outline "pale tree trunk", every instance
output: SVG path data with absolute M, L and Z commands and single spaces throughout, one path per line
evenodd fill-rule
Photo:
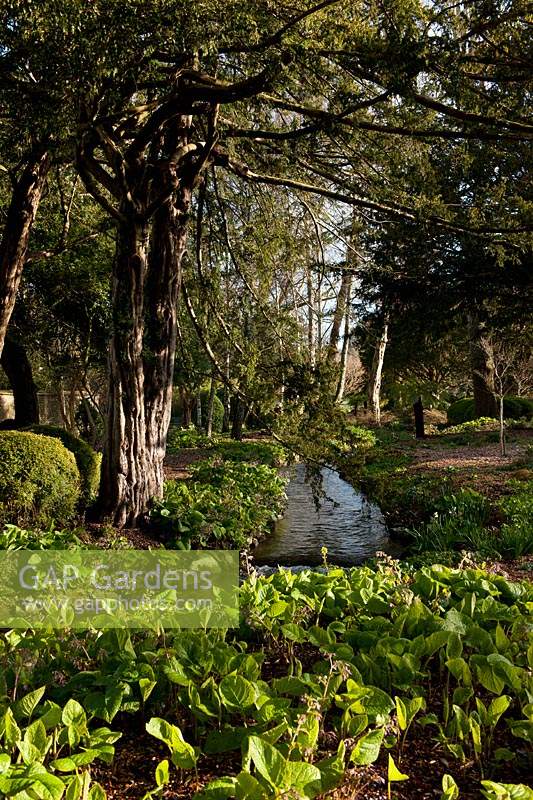
M 476 417 L 497 417 L 497 402 L 495 390 L 495 375 L 494 352 L 492 343 L 486 323 L 483 322 L 473 313 L 469 319 L 470 356 L 475 413 Z
M 346 306 L 349 301 L 353 272 L 348 270 L 343 270 L 341 280 L 341 284 L 339 290 L 331 327 L 329 346 L 332 355 L 336 356 L 339 342 L 342 323 L 345 317 Z
M 387 313 L 384 318 L 381 332 L 375 348 L 370 379 L 368 395 L 369 405 L 372 414 L 377 425 L 381 425 L 381 413 L 380 402 L 383 367 L 388 338 L 389 319 Z
M 339 404 L 343 399 L 345 390 L 349 347 L 350 335 L 350 298 L 352 277 L 352 273 L 344 273 L 341 288 L 343 309 L 344 313 L 344 335 L 340 361 L 340 372 L 335 401 Z
M 27 253 L 31 231 L 36 215 L 50 165 L 49 155 L 43 147 L 37 147 L 30 156 L 26 166 L 13 191 L 0 244 L 0 356 L 2 351 L 9 323 L 14 306 Z
M 110 347 L 108 415 L 99 502 L 100 512 L 120 527 L 137 525 L 146 515 L 151 500 L 162 496 L 164 479 L 163 468 L 167 433 L 171 414 L 172 384 L 177 328 L 177 308 L 181 263 L 186 245 L 186 213 L 191 197 L 182 193 L 179 211 L 170 200 L 156 214 L 152 224 L 151 238 L 148 224 L 124 213 L 125 221 L 119 224 L 117 249 L 113 273 L 113 334 Z
M 502 390 L 499 399 L 499 422 L 500 444 L 500 451 L 502 456 L 506 456 L 505 424 L 504 421 L 504 395 Z
M 15 426 L 20 428 L 39 423 L 39 408 L 37 392 L 33 377 L 31 365 L 24 346 L 8 337 L 4 340 L 4 347 L 0 359 L 0 363 L 6 374 L 13 392 L 15 412 Z
M 307 296 L 308 318 L 307 335 L 308 333 L 308 345 L 309 363 L 311 367 L 315 367 L 316 363 L 316 352 L 315 329 L 315 294 L 312 279 L 311 269 L 309 269 L 307 276 Z

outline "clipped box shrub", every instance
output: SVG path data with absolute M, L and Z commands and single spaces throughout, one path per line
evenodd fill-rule
M 36 434 L 55 438 L 60 440 L 65 448 L 73 454 L 80 474 L 82 495 L 83 501 L 87 504 L 96 497 L 99 485 L 101 456 L 93 450 L 89 444 L 82 439 L 59 427 L 48 425 L 36 425 L 27 429 Z
M 458 425 L 476 419 L 474 402 L 474 398 L 463 398 L 449 405 L 447 412 L 448 423 L 451 425 Z M 533 400 L 523 397 L 513 397 L 509 396 L 504 398 L 504 417 L 507 419 L 529 419 L 533 418 Z
M 0 436 L 0 525 L 14 523 L 21 526 L 48 527 L 51 523 L 66 524 L 75 516 L 81 496 L 80 475 L 73 455 L 58 439 L 24 431 L 1 431 Z

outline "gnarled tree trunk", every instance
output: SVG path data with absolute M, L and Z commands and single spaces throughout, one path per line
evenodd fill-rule
M 0 360 L 1 365 L 7 376 L 13 393 L 15 412 L 15 427 L 20 428 L 39 423 L 39 408 L 37 390 L 33 378 L 32 369 L 25 348 L 19 343 L 8 337 L 4 340 L 4 345 Z
M 108 421 L 103 461 L 99 502 L 101 513 L 110 517 L 116 526 L 136 526 L 146 514 L 152 498 L 163 496 L 163 463 L 172 402 L 172 384 L 177 326 L 176 320 L 181 264 L 186 245 L 186 215 L 191 195 L 181 191 L 179 208 L 170 200 L 156 214 L 151 227 L 146 223 L 125 214 L 125 220 L 119 226 L 116 256 L 113 273 L 113 332 L 109 356 L 109 377 Z
M 14 306 L 24 264 L 26 259 L 31 231 L 36 215 L 50 165 L 49 156 L 44 147 L 36 147 L 30 156 L 21 176 L 15 186 L 8 209 L 6 221 L 0 244 L 0 355 L 2 351 L 9 323 Z

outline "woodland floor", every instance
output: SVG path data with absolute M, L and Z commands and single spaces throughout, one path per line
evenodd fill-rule
M 508 483 L 511 478 L 531 479 L 533 472 L 523 467 L 526 449 L 533 441 L 533 431 L 514 432 L 506 457 L 501 457 L 498 443 L 486 443 L 481 435 L 479 442 L 463 446 L 453 446 L 442 436 L 429 437 L 423 442 L 409 442 L 405 445 L 413 459 L 407 470 L 413 473 L 421 472 L 451 477 L 454 485 L 472 487 L 493 499 L 510 493 Z M 461 765 L 423 729 L 414 726 L 405 745 L 400 769 L 409 775 L 409 782 L 394 784 L 392 795 L 395 800 L 435 800 L 442 795 L 441 779 L 444 772 L 451 774 L 461 786 L 461 799 L 472 800 L 480 797 L 479 783 L 482 778 L 478 765 L 471 762 Z M 146 792 L 153 788 L 153 775 L 157 763 L 168 756 L 165 747 L 146 733 L 140 719 L 128 716 L 119 727 L 126 731 L 118 744 L 112 768 L 101 766 L 94 771 L 94 778 L 102 784 L 110 800 L 141 800 Z M 346 770 L 342 786 L 322 797 L 326 800 L 387 800 L 387 751 L 383 749 L 376 764 Z M 169 800 L 188 800 L 208 783 L 221 775 L 237 774 L 240 768 L 240 753 L 201 757 L 197 774 L 175 772 L 172 781 L 160 796 Z M 189 467 L 208 457 L 205 450 L 188 449 L 166 459 L 165 472 L 168 479 L 183 479 L 189 476 Z M 533 575 L 533 555 L 509 562 L 491 562 L 485 568 L 515 580 L 531 579 Z M 528 774 L 520 768 L 520 756 L 515 763 L 504 766 L 502 774 L 492 776 L 504 782 L 527 782 Z M 137 548 L 152 547 L 157 543 L 148 534 L 137 531 L 124 531 L 123 535 Z M 326 732 L 321 735 L 325 752 L 336 749 L 335 733 Z M 92 535 L 110 535 L 102 532 L 91 531 Z M 435 694 L 441 693 L 439 687 L 432 687 Z

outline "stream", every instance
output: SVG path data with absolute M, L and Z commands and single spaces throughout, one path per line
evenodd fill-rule
M 278 566 L 318 566 L 323 564 L 321 548 L 326 546 L 328 563 L 343 566 L 358 565 L 378 551 L 393 552 L 396 548 L 390 541 L 380 509 L 369 501 L 334 470 L 326 467 L 321 468 L 319 481 L 320 489 L 318 498 L 313 496 L 313 488 L 304 463 L 297 463 L 285 473 L 290 478 L 287 488 L 288 503 L 284 517 L 275 524 L 273 533 L 260 543 L 252 553 L 256 566 L 274 568 Z

